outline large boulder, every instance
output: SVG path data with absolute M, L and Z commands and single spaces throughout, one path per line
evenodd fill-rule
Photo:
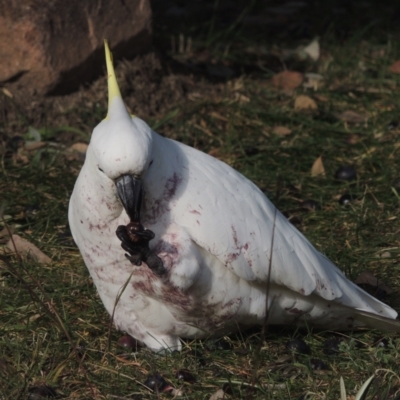
M 139 53 L 149 50 L 151 43 L 151 10 L 149 0 L 94 0 L 76 1 L 54 0 L 22 0 L 16 1 L 0 0 L 0 84 L 13 93 L 64 94 L 76 90 L 81 85 L 99 76 L 104 70 L 104 49 L 103 40 L 108 39 L 115 59 L 122 58 L 128 59 Z

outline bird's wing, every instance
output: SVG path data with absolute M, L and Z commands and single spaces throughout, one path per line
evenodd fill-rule
M 188 176 L 185 189 L 181 196 L 180 203 L 185 205 L 186 209 L 179 223 L 185 227 L 194 242 L 218 258 L 220 262 L 241 278 L 250 281 L 267 282 L 269 269 L 271 264 L 270 284 L 282 285 L 303 295 L 315 293 L 327 300 L 336 300 L 348 306 L 360 308 L 373 312 L 379 312 L 392 318 L 396 315 L 394 310 L 368 295 L 348 280 L 340 270 L 326 257 L 315 249 L 309 241 L 286 219 L 254 184 L 229 166 L 205 154 L 183 145 L 179 145 L 190 163 Z M 271 249 L 273 235 L 273 251 Z

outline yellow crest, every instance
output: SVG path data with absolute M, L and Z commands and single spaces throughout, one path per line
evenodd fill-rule
M 113 99 L 117 97 L 121 99 L 121 94 L 116 78 L 113 63 L 112 54 L 110 51 L 109 46 L 107 40 L 104 40 L 105 48 L 105 53 L 107 70 L 108 90 L 108 113 L 106 119 L 109 117 L 110 110 L 110 106 Z

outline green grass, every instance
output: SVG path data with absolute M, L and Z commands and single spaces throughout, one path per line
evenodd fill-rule
M 397 336 L 385 335 L 389 341 L 388 349 L 373 346 L 380 332 L 341 333 L 297 331 L 295 327 L 269 329 L 264 343 L 259 329 L 239 333 L 225 339 L 232 349 L 224 350 L 214 340 L 188 341 L 182 352 L 160 357 L 143 348 L 135 354 L 128 354 L 116 345 L 121 333 L 109 328 L 110 319 L 103 307 L 78 251 L 68 234 L 67 205 L 81 162 L 66 151 L 67 144 L 50 145 L 59 130 L 77 132 L 80 141 L 105 114 L 106 94 L 104 81 L 82 92 L 83 99 L 95 87 L 98 91 L 92 102 L 77 100 L 56 114 L 50 112 L 42 126 L 34 109 L 21 109 L 5 96 L 1 104 L 8 115 L 0 125 L 1 137 L 9 138 L 15 133 L 24 134 L 32 123 L 45 136 L 47 147 L 35 152 L 20 152 L 26 159 L 4 156 L 1 161 L 0 194 L 9 226 L 52 258 L 52 265 L 40 265 L 28 259 L 21 263 L 8 252 L 0 262 L 0 399 L 27 399 L 29 388 L 50 384 L 61 395 L 71 399 L 129 399 L 174 398 L 169 394 L 154 394 L 143 385 L 147 375 L 157 371 L 177 388 L 182 388 L 184 399 L 206 399 L 225 384 L 231 384 L 233 398 L 258 399 L 338 399 L 340 395 L 339 377 L 343 375 L 348 394 L 354 394 L 369 376 L 377 374 L 367 399 L 394 399 L 394 393 L 400 391 L 400 341 Z M 193 79 L 194 85 L 183 100 L 151 115 L 138 113 L 166 136 L 179 140 L 224 160 L 256 183 L 284 211 L 297 219 L 297 227 L 353 280 L 362 270 L 370 270 L 395 290 L 384 300 L 400 312 L 400 267 L 399 212 L 400 198 L 400 127 L 388 128 L 389 122 L 400 120 L 400 76 L 389 73 L 386 67 L 400 57 L 400 35 L 375 21 L 367 31 L 358 26 L 345 37 L 335 34 L 338 22 L 332 21 L 321 40 L 324 58 L 317 63 L 297 62 L 289 67 L 308 72 L 321 72 L 325 83 L 315 92 L 300 87 L 290 94 L 272 88 L 269 79 L 275 71 L 265 59 L 258 73 L 246 73 L 244 66 L 256 63 L 245 49 L 253 43 L 260 44 L 261 32 L 252 32 L 241 25 L 239 11 L 226 26 L 218 25 L 218 12 L 212 25 L 182 26 L 182 34 L 193 37 L 193 54 L 169 54 L 181 62 L 196 60 L 205 50 L 209 51 L 209 62 L 233 67 L 241 61 L 242 74 L 226 82 L 213 83 L 201 78 Z M 282 33 L 261 43 L 266 49 L 295 48 L 302 41 Z M 293 103 L 298 93 L 315 97 L 319 110 L 312 113 L 294 112 Z M 311 347 L 311 355 L 293 355 L 286 350 L 285 342 L 298 335 Z M 334 180 L 335 171 L 342 165 L 354 165 L 359 178 L 353 183 L 339 183 Z M 346 124 L 337 117 L 348 109 L 368 116 L 368 123 Z M 323 350 L 325 340 L 333 336 L 344 338 L 337 356 L 326 355 Z M 313 162 L 322 153 L 326 177 L 312 178 L 310 172 Z M 187 368 L 197 377 L 194 384 L 183 383 L 175 378 L 176 370 Z M 311 198 L 320 204 L 320 209 L 311 212 L 300 209 L 300 203 Z M 347 191 L 357 199 L 347 206 L 338 205 L 338 197 Z M 282 124 L 293 131 L 283 138 L 272 133 L 272 127 Z M 316 371 L 311 366 L 311 359 L 320 359 L 330 367 L 328 371 Z M 249 8 L 259 12 L 261 5 L 256 1 Z M 342 26 L 349 26 L 349 20 L 343 19 Z M 327 67 L 325 61 L 329 55 L 332 60 Z

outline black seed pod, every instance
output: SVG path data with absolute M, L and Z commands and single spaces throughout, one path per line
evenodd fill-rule
M 164 389 L 166 388 L 167 384 L 166 380 L 160 375 L 157 373 L 155 373 L 148 376 L 144 383 L 145 386 L 156 392 L 160 392 Z
M 331 339 L 327 339 L 324 343 L 324 348 L 323 350 L 326 355 L 336 356 L 339 352 L 339 346 L 341 342 L 341 341 L 335 338 L 329 338 Z
M 139 345 L 136 339 L 133 338 L 129 335 L 124 335 L 119 338 L 117 342 L 118 345 L 125 348 L 130 351 L 136 351 L 139 346 Z
M 291 351 L 294 352 L 302 354 L 310 354 L 311 352 L 310 348 L 303 340 L 296 338 L 289 340 L 286 344 L 286 348 Z
M 182 380 L 186 382 L 193 383 L 197 380 L 196 379 L 187 369 L 184 369 L 177 371 L 176 376 L 177 379 Z
M 350 194 L 346 193 L 340 197 L 339 202 L 340 205 L 348 205 L 353 199 L 353 198 Z
M 310 360 L 311 368 L 314 370 L 328 370 L 329 368 L 327 364 L 321 360 L 317 359 L 312 359 Z
M 29 392 L 28 400 L 34 400 L 44 398 L 56 398 L 57 396 L 56 390 L 50 386 L 42 385 L 38 386 L 37 386 L 29 388 L 28 392 Z
M 308 200 L 304 200 L 301 204 L 301 208 L 311 211 L 314 211 L 320 209 L 320 207 L 319 203 L 311 199 L 306 199 Z
M 335 174 L 335 179 L 341 181 L 351 181 L 356 179 L 357 177 L 356 169 L 354 167 L 350 166 L 342 166 L 340 167 L 339 167 Z
M 385 338 L 379 338 L 372 344 L 376 347 L 381 348 L 385 348 L 385 349 L 389 347 L 389 340 Z

